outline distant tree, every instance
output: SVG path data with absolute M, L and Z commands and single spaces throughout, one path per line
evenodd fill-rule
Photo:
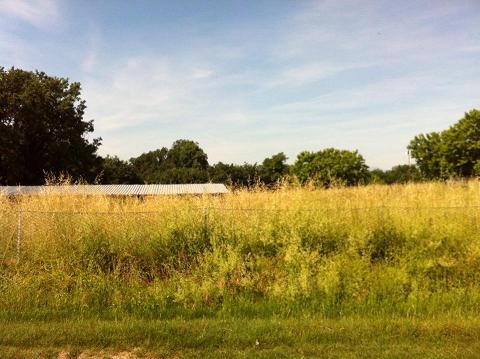
M 32 72 L 14 68 L 6 69 L 0 66 L 0 183 L 11 185 L 21 184 L 25 185 L 42 184 L 46 173 L 54 174 L 67 173 L 74 179 L 82 178 L 88 181 L 95 179 L 101 161 L 96 152 L 100 144 L 101 138 L 94 139 L 90 142 L 87 137 L 94 130 L 93 121 L 84 121 L 85 101 L 80 98 L 81 88 L 78 82 L 69 83 L 68 79 L 49 76 L 42 72 Z
M 272 185 L 278 182 L 283 177 L 288 174 L 289 167 L 286 163 L 287 158 L 283 151 L 277 154 L 265 159 L 260 167 L 259 172 L 259 177 L 261 181 L 267 185 Z
M 369 171 L 369 181 L 367 181 L 371 184 L 384 184 L 386 183 L 385 178 L 385 171 L 384 171 L 380 169 L 376 168 Z
M 319 185 L 328 187 L 335 184 L 348 185 L 355 185 L 365 183 L 368 178 L 368 168 L 365 164 L 364 158 L 356 151 L 341 150 L 333 148 L 329 148 L 316 152 L 303 151 L 299 154 L 296 161 L 292 167 L 293 173 L 303 184 L 310 180 Z
M 408 147 L 422 174 L 425 178 L 432 179 L 444 179 L 452 177 L 469 177 L 480 174 L 477 172 L 480 167 L 480 111 L 475 109 L 466 113 L 462 119 L 446 130 L 439 133 L 435 132 L 425 135 L 422 134 L 415 137 L 410 143 Z
M 134 166 L 129 162 L 124 161 L 120 160 L 117 156 L 108 156 L 103 159 L 102 166 L 102 170 L 101 183 L 108 184 L 139 184 L 144 183 L 142 179 L 139 175 Z
M 163 148 L 145 153 L 136 158 L 131 158 L 130 161 L 137 172 L 143 179 L 147 183 L 162 183 L 166 184 L 185 183 L 202 183 L 207 182 L 209 177 L 208 170 L 208 159 L 207 155 L 196 142 L 189 140 L 176 140 L 170 149 Z
M 145 183 L 161 183 L 162 174 L 166 169 L 166 161 L 168 150 L 165 146 L 163 148 L 141 154 L 140 156 L 135 158 L 131 158 L 130 161 L 138 175 L 142 178 Z
M 250 164 L 246 163 L 242 165 L 229 164 L 225 164 L 219 161 L 218 163 L 210 167 L 208 171 L 209 175 L 209 180 L 212 182 L 216 182 L 223 183 L 238 187 L 247 187 L 251 186 L 255 184 L 258 178 L 258 166 L 255 164 Z
M 419 170 L 417 166 L 413 165 L 403 164 L 405 165 L 400 165 L 394 166 L 389 170 L 385 172 L 385 183 L 389 184 L 400 183 L 404 183 L 415 182 L 421 180 L 421 175 Z
M 415 137 L 409 144 L 408 148 L 423 176 L 428 179 L 439 179 L 443 178 L 445 179 L 451 176 L 452 172 L 450 167 L 446 160 L 446 144 L 442 139 L 441 134 L 434 132 L 425 135 L 421 134 Z
M 398 165 L 393 167 L 389 170 L 385 171 L 379 169 L 375 169 L 370 171 L 370 183 L 382 183 L 387 184 L 404 183 L 415 182 L 421 180 L 421 174 L 417 166 L 413 165 Z
M 208 168 L 208 156 L 200 147 L 196 142 L 189 140 L 178 140 L 173 143 L 167 154 L 166 159 L 167 165 L 171 168 L 193 168 L 205 170 Z
M 208 171 L 203 169 L 196 168 L 190 167 L 175 167 L 171 168 L 167 168 L 165 171 L 163 171 L 159 177 L 159 183 L 173 184 L 192 183 L 204 183 L 208 182 Z

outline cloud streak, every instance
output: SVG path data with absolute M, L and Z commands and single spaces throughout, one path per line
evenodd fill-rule
M 478 59 L 480 7 L 476 1 L 443 2 L 423 0 L 392 3 L 386 0 L 368 1 L 323 1 L 288 3 L 287 8 L 279 10 L 283 3 L 272 2 L 263 14 L 248 13 L 247 9 L 230 13 L 217 7 L 200 12 L 187 6 L 169 9 L 179 16 L 168 16 L 150 3 L 141 13 L 141 7 L 103 2 L 83 13 L 84 5 L 72 9 L 73 3 L 62 3 L 66 12 L 61 14 L 57 1 L 26 1 L 0 0 L 2 14 L 10 19 L 8 26 L 0 26 L 0 55 L 34 69 L 46 65 L 53 75 L 62 75 L 81 82 L 88 107 L 86 117 L 95 120 L 96 133 L 103 138 L 102 153 L 116 154 L 126 158 L 169 144 L 178 138 L 191 138 L 200 142 L 210 156 L 210 161 L 239 162 L 258 162 L 276 152 L 285 151 L 292 160 L 301 149 L 315 150 L 328 146 L 358 149 L 372 166 L 389 167 L 405 159 L 405 145 L 415 133 L 444 128 L 460 117 L 465 110 L 478 105 L 480 66 Z M 52 20 L 65 21 L 66 36 L 42 38 L 38 29 L 46 30 Z M 35 28 L 28 34 L 11 32 L 26 22 Z M 110 15 L 115 10 L 122 23 Z M 66 66 L 59 74 L 59 65 Z M 152 12 L 159 16 L 151 19 Z
M 0 0 L 0 13 L 6 16 L 17 18 L 38 28 L 48 28 L 54 22 L 60 18 L 59 3 L 55 0 Z

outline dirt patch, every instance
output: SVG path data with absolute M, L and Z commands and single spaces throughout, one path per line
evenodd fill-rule
M 72 358 L 81 359 L 149 359 L 154 358 L 153 356 L 141 354 L 140 351 L 136 352 L 135 350 L 131 352 L 126 351 L 115 353 L 100 352 L 86 351 L 74 356 L 69 355 L 69 353 L 65 352 L 60 352 L 57 357 L 57 359 L 74 359 Z

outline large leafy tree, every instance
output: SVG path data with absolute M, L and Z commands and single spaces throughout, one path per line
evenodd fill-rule
M 167 154 L 166 159 L 167 166 L 174 168 L 193 168 L 202 170 L 206 170 L 208 167 L 208 157 L 206 153 L 200 147 L 197 142 L 182 139 L 175 141 L 170 149 Z
M 480 174 L 480 110 L 472 110 L 464 114 L 465 116 L 448 129 L 441 132 L 433 132 L 425 135 L 423 134 L 416 136 L 410 143 L 408 147 L 420 170 L 423 176 L 429 179 L 444 179 L 452 177 L 468 177 Z
M 276 154 L 271 157 L 265 159 L 260 167 L 260 177 L 261 181 L 267 185 L 274 185 L 285 176 L 286 176 L 289 170 L 289 167 L 286 163 L 287 157 L 283 152 L 279 152 L 281 153 Z
M 67 173 L 75 179 L 94 180 L 101 160 L 96 154 L 101 139 L 88 140 L 88 135 L 94 130 L 92 121 L 84 121 L 85 101 L 80 98 L 81 88 L 78 82 L 69 83 L 67 79 L 49 76 L 42 72 L 32 72 L 14 68 L 7 69 L 0 67 L 0 184 L 16 185 L 43 184 L 46 173 L 52 174 Z
M 124 161 L 120 159 L 116 156 L 106 156 L 102 162 L 101 183 L 108 184 L 137 184 L 144 183 L 142 179 L 131 162 Z
M 208 181 L 208 158 L 206 153 L 200 147 L 198 143 L 190 140 L 178 140 L 173 143 L 166 156 L 165 165 L 165 170 L 161 172 L 160 183 L 203 183 Z
M 180 183 L 202 183 L 208 181 L 208 167 L 209 167 L 207 154 L 203 150 L 196 142 L 189 140 L 177 140 L 172 145 L 171 149 L 163 148 L 145 153 L 136 158 L 129 159 L 136 170 L 146 183 L 165 183 L 169 184 Z
M 168 151 L 167 147 L 161 147 L 163 148 L 141 154 L 139 157 L 129 159 L 139 176 L 141 176 L 146 183 L 160 183 L 162 175 L 166 168 L 166 159 Z
M 328 148 L 317 152 L 302 151 L 297 157 L 297 159 L 292 168 L 294 175 L 303 183 L 310 181 L 318 185 L 327 187 L 335 184 L 346 185 L 355 185 L 367 182 L 369 174 L 364 158 L 356 151 L 341 150 L 333 148 Z

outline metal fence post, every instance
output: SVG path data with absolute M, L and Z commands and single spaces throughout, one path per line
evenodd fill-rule
M 206 240 L 208 236 L 208 207 L 204 207 L 203 211 L 204 219 L 204 240 Z
M 16 251 L 17 263 L 19 262 L 20 258 L 21 241 L 22 237 L 22 210 L 23 209 L 19 208 L 18 213 L 17 236 Z

